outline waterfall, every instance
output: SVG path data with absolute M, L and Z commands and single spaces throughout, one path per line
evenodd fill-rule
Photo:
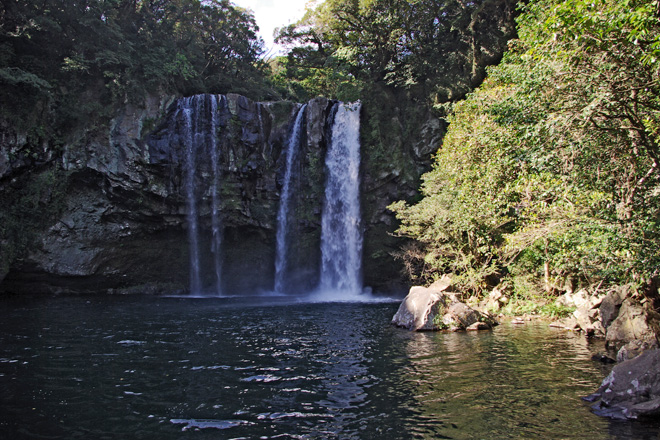
M 180 99 L 177 103 L 177 109 L 174 116 L 174 123 L 179 125 L 179 134 L 177 141 L 183 149 L 183 178 L 186 201 L 186 217 L 188 228 L 190 283 L 190 293 L 197 295 L 202 293 L 202 284 L 200 252 L 198 196 L 199 191 L 197 187 L 198 183 L 197 167 L 204 158 L 197 157 L 208 149 L 211 161 L 212 177 L 210 188 L 212 197 L 211 218 L 212 235 L 211 250 L 214 256 L 214 261 L 216 284 L 215 290 L 217 295 L 221 295 L 221 269 L 222 257 L 221 253 L 222 235 L 222 227 L 219 209 L 220 205 L 219 184 L 220 173 L 219 164 L 219 148 L 217 144 L 218 114 L 219 104 L 224 102 L 224 97 L 213 95 L 196 95 Z M 172 133 L 178 133 L 175 126 Z
M 193 118 L 193 113 L 197 114 L 198 101 L 195 96 L 179 99 L 177 113 L 183 116 L 183 125 L 182 129 L 184 148 L 184 181 L 186 197 L 186 217 L 188 225 L 189 255 L 190 277 L 190 289 L 191 293 L 199 293 L 201 289 L 201 283 L 199 254 L 198 217 L 197 202 L 195 193 L 196 183 L 196 143 L 197 139 L 196 130 L 196 118 Z
M 277 293 L 285 293 L 285 278 L 287 270 L 288 245 L 290 208 L 292 200 L 291 193 L 291 183 L 293 175 L 293 170 L 300 146 L 304 115 L 305 110 L 307 106 L 303 105 L 298 111 L 288 144 L 286 159 L 286 164 L 283 184 L 280 197 L 280 201 L 277 220 L 278 224 L 276 239 L 276 250 L 275 273 L 274 291 Z
M 343 294 L 354 295 L 360 294 L 362 289 L 361 270 L 362 238 L 361 229 L 359 193 L 360 144 L 359 140 L 360 110 L 361 104 L 357 102 L 352 104 L 337 104 L 328 150 L 326 154 L 326 175 L 325 197 L 322 218 L 320 292 L 339 292 Z
M 219 130 L 224 130 L 233 119 L 227 98 L 220 95 L 197 95 L 178 100 L 172 119 L 168 121 L 170 159 L 181 164 L 181 191 L 186 200 L 185 211 L 189 249 L 190 292 L 195 295 L 222 295 L 223 240 L 222 203 L 222 163 L 224 137 L 219 137 Z M 320 247 L 321 261 L 319 275 L 318 294 L 328 300 L 332 291 L 350 300 L 362 292 L 361 262 L 362 258 L 362 242 L 359 187 L 360 147 L 359 139 L 361 106 L 359 102 L 352 104 L 336 103 L 328 119 L 325 161 L 325 190 L 321 220 Z M 301 166 L 301 146 L 304 136 L 304 123 L 308 105 L 303 105 L 297 111 L 286 149 L 280 163 L 284 166 L 277 221 L 274 292 L 289 294 L 293 275 L 309 269 L 293 267 L 296 238 L 294 232 L 298 179 L 307 179 L 296 170 Z M 258 132 L 250 125 L 243 128 L 241 136 L 246 136 L 246 142 L 260 142 L 263 134 L 261 125 Z M 261 117 L 259 109 L 255 120 Z
M 222 295 L 222 226 L 220 214 L 220 205 L 219 184 L 220 176 L 219 153 L 217 142 L 218 118 L 218 103 L 226 105 L 224 96 L 211 95 L 211 116 L 210 139 L 211 148 L 212 178 L 213 180 L 211 184 L 212 202 L 211 216 L 212 226 L 212 237 L 211 250 L 213 255 L 216 280 L 216 293 L 218 296 Z

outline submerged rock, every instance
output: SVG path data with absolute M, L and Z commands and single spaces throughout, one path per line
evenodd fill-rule
M 612 364 L 618 362 L 614 359 L 613 359 L 606 354 L 604 353 L 600 353 L 596 354 L 593 354 L 591 358 L 593 361 L 600 362 L 604 364 Z
M 584 399 L 593 403 L 592 408 L 596 414 L 617 419 L 636 419 L 641 417 L 656 416 L 660 415 L 660 350 L 656 349 L 644 352 L 634 359 L 617 364 L 595 393 Z
M 414 331 L 435 330 L 449 330 L 453 331 L 466 330 L 482 330 L 491 328 L 498 323 L 491 317 L 478 311 L 459 301 L 455 294 L 443 292 L 450 286 L 450 278 L 443 278 L 429 287 L 415 286 L 411 288 L 408 295 L 404 299 L 392 320 L 392 324 Z

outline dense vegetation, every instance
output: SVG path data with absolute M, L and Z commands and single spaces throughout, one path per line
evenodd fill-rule
M 470 292 L 480 293 L 499 283 L 513 287 L 516 295 L 562 291 L 567 285 L 599 287 L 630 282 L 639 286 L 652 285 L 660 273 L 660 30 L 658 0 L 537 0 L 527 3 L 519 19 L 519 39 L 511 41 L 503 62 L 489 70 L 486 83 L 455 107 L 447 136 L 435 158 L 434 169 L 423 177 L 422 200 L 412 205 L 401 201 L 391 206 L 401 221 L 400 234 L 416 239 L 402 254 L 412 277 L 428 281 L 448 272 L 459 274 L 459 283 Z
M 236 92 L 254 96 L 264 92 L 265 67 L 260 58 L 263 44 L 256 34 L 257 27 L 252 16 L 245 11 L 235 7 L 227 0 L 6 0 L 0 6 L 0 115 L 36 139 L 52 139 L 67 132 L 79 122 L 88 123 L 90 116 L 110 114 L 117 103 L 138 102 L 148 93 L 186 94 L 204 92 Z
M 384 88 L 406 90 L 416 99 L 438 106 L 462 96 L 481 82 L 485 73 L 484 66 L 498 61 L 509 37 L 514 31 L 515 0 L 450 1 L 428 0 L 326 0 L 310 10 L 296 23 L 280 29 L 276 41 L 290 47 L 288 55 L 274 62 L 274 83 L 284 93 L 302 100 L 319 95 L 346 100 L 364 97 L 365 93 Z

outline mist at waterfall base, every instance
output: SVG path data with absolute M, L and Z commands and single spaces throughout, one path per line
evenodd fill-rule
M 307 294 L 297 295 L 295 299 L 314 302 L 340 301 L 359 302 L 378 302 L 384 299 L 371 295 L 371 289 L 362 286 L 362 230 L 360 208 L 360 113 L 361 105 L 359 101 L 355 103 L 334 102 L 328 123 L 328 143 L 325 160 L 325 188 L 321 224 L 319 283 L 317 288 Z M 187 227 L 188 231 L 190 280 L 189 295 L 195 297 L 225 297 L 236 295 L 222 288 L 223 234 L 220 192 L 219 188 L 222 177 L 219 164 L 220 157 L 217 136 L 221 128 L 218 112 L 228 110 L 225 96 L 205 94 L 179 99 L 170 126 L 169 144 L 183 152 L 183 186 L 185 191 Z M 248 295 L 265 296 L 287 296 L 291 291 L 289 280 L 291 272 L 296 270 L 289 261 L 289 254 L 294 251 L 292 223 L 296 222 L 294 206 L 294 168 L 300 167 L 300 152 L 304 131 L 306 104 L 297 109 L 286 146 L 283 179 L 277 216 L 276 251 L 273 290 L 269 292 L 252 292 Z M 212 288 L 204 287 L 202 282 L 200 226 L 198 205 L 201 194 L 211 192 L 211 251 L 213 262 L 215 283 Z M 201 185 L 197 170 L 198 164 L 205 159 L 211 160 L 212 170 L 207 189 Z
M 491 332 L 465 333 L 414 333 L 388 325 L 398 304 L 316 303 L 255 305 L 252 298 L 171 298 L 142 295 L 118 296 L 36 296 L 8 297 L 0 305 L 0 437 L 15 440 L 43 438 L 56 439 L 418 439 L 657 439 L 659 424 L 613 421 L 594 415 L 581 397 L 594 392 L 610 368 L 590 359 L 593 354 L 603 350 L 603 341 L 590 341 L 577 334 L 549 328 L 545 322 L 516 326 L 504 323 Z

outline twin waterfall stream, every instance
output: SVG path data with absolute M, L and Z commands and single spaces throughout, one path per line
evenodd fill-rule
M 278 224 L 277 233 L 274 290 L 277 293 L 285 293 L 285 286 L 287 271 L 289 241 L 289 220 L 291 208 L 291 184 L 294 166 L 298 155 L 303 127 L 304 115 L 307 106 L 305 105 L 299 109 L 290 137 L 286 154 L 286 166 L 281 193 L 277 220 Z
M 220 190 L 222 179 L 220 166 L 221 152 L 218 144 L 219 112 L 228 106 L 225 96 L 205 94 L 183 98 L 178 101 L 170 143 L 180 145 L 183 152 L 183 188 L 185 189 L 190 265 L 190 294 L 204 296 L 223 296 L 222 277 L 223 256 L 222 247 L 223 228 Z M 360 103 L 347 104 L 339 102 L 334 104 L 331 113 L 328 147 L 325 156 L 325 192 L 321 222 L 321 257 L 318 295 L 331 294 L 349 298 L 362 292 L 361 266 L 362 246 L 359 193 L 360 146 L 359 136 L 360 116 Z M 277 218 L 275 271 L 273 293 L 287 294 L 287 280 L 292 268 L 289 259 L 292 230 L 291 225 L 295 220 L 292 204 L 295 189 L 292 184 L 294 172 L 301 159 L 301 145 L 305 128 L 307 104 L 298 109 L 285 151 L 284 171 Z M 210 289 L 203 284 L 200 246 L 208 245 L 200 239 L 200 215 L 198 204 L 200 193 L 198 186 L 198 164 L 206 157 L 210 158 L 212 175 L 204 178 L 209 184 L 211 204 L 211 251 L 213 258 L 215 285 Z

